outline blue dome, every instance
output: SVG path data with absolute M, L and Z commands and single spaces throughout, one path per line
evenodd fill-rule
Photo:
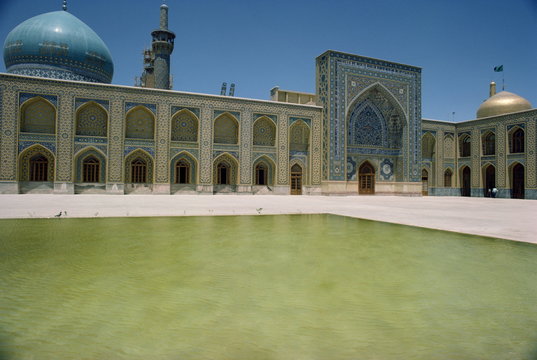
M 113 65 L 111 55 L 107 47 L 100 37 L 89 27 L 75 16 L 65 11 L 55 11 L 33 17 L 16 26 L 8 35 L 4 44 L 4 60 L 7 71 L 16 74 L 63 79 L 95 82 L 110 83 L 113 75 Z

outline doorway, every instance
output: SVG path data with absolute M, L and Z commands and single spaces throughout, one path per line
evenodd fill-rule
M 360 166 L 359 171 L 359 194 L 363 195 L 370 194 L 374 194 L 375 190 L 375 171 L 373 167 L 369 162 L 365 162 Z
M 422 196 L 427 196 L 428 194 L 428 174 L 427 170 L 423 169 L 422 172 Z
M 301 195 L 302 193 L 302 168 L 297 164 L 296 164 L 291 167 L 291 195 Z
M 470 197 L 471 195 L 471 172 L 470 168 L 467 166 L 463 168 L 462 175 L 462 179 L 461 196 L 465 196 Z
M 490 197 L 493 189 L 496 187 L 495 182 L 495 167 L 492 165 L 490 165 L 486 168 L 485 173 L 485 179 L 484 196 L 486 197 Z
M 513 167 L 512 173 L 513 171 L 512 177 L 513 181 L 512 182 L 512 198 L 523 199 L 524 199 L 525 186 L 524 185 L 524 166 L 520 164 L 518 164 Z

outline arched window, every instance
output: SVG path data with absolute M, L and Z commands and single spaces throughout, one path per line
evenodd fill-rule
M 146 183 L 147 177 L 147 165 L 145 161 L 143 159 L 137 158 L 131 162 L 131 177 L 132 183 Z
M 268 117 L 263 117 L 259 119 L 254 123 L 253 136 L 253 144 L 261 146 L 274 146 L 275 142 L 276 132 L 276 128 L 274 124 Z
M 182 159 L 178 161 L 177 162 L 175 166 L 175 183 L 178 184 L 190 184 L 190 165 L 186 160 Z
M 237 121 L 230 116 L 226 114 L 216 119 L 214 123 L 214 143 L 227 144 L 238 144 L 238 125 Z
M 444 187 L 450 188 L 451 186 L 452 188 L 452 172 L 449 168 L 445 170 L 444 175 Z
M 453 136 L 448 134 L 444 138 L 444 157 L 449 158 L 453 158 L 454 156 L 454 149 L 455 149 L 454 145 L 454 141 Z
M 524 130 L 520 128 L 515 131 L 514 131 L 512 135 L 511 148 L 511 153 L 520 153 L 524 152 Z
M 264 163 L 260 163 L 256 166 L 255 171 L 255 184 L 258 185 L 268 185 L 267 180 L 268 171 L 267 167 Z
M 47 101 L 41 98 L 40 98 L 30 100 L 22 106 L 21 123 L 20 131 L 25 132 L 38 133 L 55 134 L 56 115 L 56 111 L 53 105 L 52 105 Z
M 86 136 L 96 136 L 107 137 L 107 121 L 108 117 L 106 111 L 104 110 L 98 105 L 94 103 L 88 103 L 80 108 L 77 113 L 76 126 L 76 134 Z
M 83 175 L 82 181 L 86 183 L 95 183 L 99 182 L 100 178 L 100 164 L 99 160 L 92 156 L 91 156 L 83 160 L 82 166 L 83 170 L 82 177 Z
M 495 155 L 495 134 L 491 132 L 488 132 L 483 138 L 483 155 Z
M 30 168 L 29 181 L 48 181 L 48 160 L 44 155 L 38 154 L 30 159 Z
M 463 135 L 460 141 L 460 156 L 463 157 L 467 157 L 471 156 L 471 137 L 468 135 Z

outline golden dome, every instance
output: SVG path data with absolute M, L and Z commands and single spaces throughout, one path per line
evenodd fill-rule
M 481 104 L 477 111 L 477 118 L 481 118 L 499 115 L 532 109 L 532 106 L 530 102 L 522 97 L 507 91 L 502 91 L 494 95 L 493 95 Z

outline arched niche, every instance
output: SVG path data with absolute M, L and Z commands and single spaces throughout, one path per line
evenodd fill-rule
M 275 174 L 275 170 L 276 166 L 272 160 L 266 156 L 262 156 L 258 158 L 253 162 L 253 173 L 254 185 L 265 185 L 269 186 L 274 185 Z
M 237 120 L 232 115 L 228 113 L 224 113 L 214 120 L 214 138 L 214 144 L 238 144 L 239 124 Z
M 459 156 L 462 157 L 470 157 L 471 155 L 471 142 L 472 140 L 470 135 L 468 134 L 463 134 L 459 136 Z
M 149 184 L 153 183 L 154 171 L 154 163 L 153 159 L 151 155 L 145 151 L 141 149 L 137 149 L 132 152 L 126 157 L 124 161 L 125 171 L 125 183 L 132 183 Z
M 22 152 L 19 156 L 19 181 L 43 181 L 50 182 L 54 181 L 55 167 L 55 156 L 51 151 L 41 145 L 33 145 Z
M 96 136 L 105 137 L 107 136 L 108 120 L 108 113 L 102 106 L 92 101 L 81 106 L 76 113 L 76 135 L 89 136 Z
M 347 138 L 347 144 L 350 149 L 355 146 L 380 147 L 385 147 L 393 149 L 402 149 L 403 145 L 403 133 L 407 123 L 407 119 L 404 111 L 401 105 L 395 97 L 380 83 L 376 83 L 365 89 L 352 100 L 347 110 L 346 118 L 347 130 L 346 134 Z
M 496 149 L 496 138 L 495 133 L 491 131 L 488 131 L 483 134 L 481 138 L 482 140 L 482 152 L 484 156 L 486 156 L 495 155 Z
M 52 103 L 41 97 L 35 97 L 28 100 L 21 105 L 20 114 L 21 112 L 20 127 L 20 131 L 23 132 L 35 133 L 54 134 L 56 133 L 56 109 Z
M 185 151 L 178 154 L 172 159 L 171 164 L 171 175 L 172 183 L 177 184 L 196 184 L 197 174 L 197 162 L 195 158 L 189 153 Z
M 88 147 L 79 151 L 75 156 L 74 163 L 75 161 L 75 181 L 79 183 L 106 183 L 106 167 L 107 163 L 106 159 L 106 155 L 99 150 L 93 147 Z M 90 162 L 91 159 L 96 160 Z
M 155 118 L 153 113 L 148 109 L 144 106 L 140 106 L 135 107 L 128 112 L 126 116 L 126 129 L 125 134 L 126 138 L 137 139 L 154 139 L 155 122 Z
M 232 155 L 225 153 L 216 158 L 213 163 L 213 181 L 214 185 L 237 185 L 238 181 L 238 173 L 239 165 L 236 159 Z
M 447 133 L 444 137 L 444 145 L 443 154 L 445 158 L 454 158 L 455 156 L 455 152 L 454 139 L 453 135 Z
M 433 160 L 436 150 L 435 152 L 436 139 L 429 131 L 422 136 L 422 142 L 421 140 L 422 148 L 422 158 L 424 159 L 428 159 Z
M 172 117 L 172 126 L 171 141 L 198 142 L 198 133 L 199 121 L 194 113 L 187 109 L 183 109 L 178 112 Z
M 452 182 L 453 174 L 453 170 L 452 172 L 451 168 L 447 168 L 444 172 L 444 187 L 449 188 L 453 187 L 452 186 L 453 180 Z
M 289 147 L 290 151 L 305 152 L 309 151 L 310 135 L 310 131 L 309 127 L 306 123 L 300 120 L 292 124 L 289 133 L 289 143 L 290 143 Z
M 276 127 L 274 123 L 270 118 L 264 116 L 257 119 L 254 124 L 253 129 L 253 145 L 264 146 L 274 146 L 276 138 Z
M 508 133 L 509 145 L 509 149 L 510 153 L 523 153 L 525 150 L 525 134 L 524 129 L 518 126 L 514 126 Z

